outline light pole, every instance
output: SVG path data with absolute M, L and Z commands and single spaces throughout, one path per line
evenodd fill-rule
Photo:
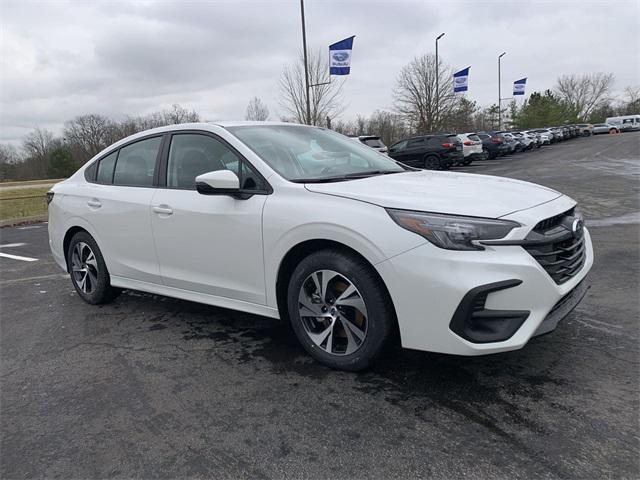
M 306 37 L 306 32 L 304 10 L 304 0 L 300 0 L 301 16 L 302 30 L 303 50 L 305 77 L 306 106 L 306 122 L 309 126 L 311 123 L 310 100 L 310 88 L 308 66 L 307 50 Z
M 501 59 L 506 53 L 505 51 L 498 56 L 498 124 L 499 122 L 498 129 L 500 130 L 502 129 L 501 116 Z
M 435 123 L 436 125 L 439 118 L 439 76 L 438 43 L 439 39 L 443 37 L 446 33 L 442 33 L 435 39 L 435 52 L 436 74 L 435 72 L 436 78 L 436 106 L 435 110 L 436 112 L 434 125 Z

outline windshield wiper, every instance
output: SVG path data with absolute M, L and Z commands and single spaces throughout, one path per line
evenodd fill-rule
M 406 172 L 406 170 L 397 171 L 393 170 L 372 170 L 374 171 L 356 172 L 337 176 L 329 177 L 307 178 L 292 179 L 291 181 L 295 183 L 326 183 L 344 181 L 370 177 L 372 176 Z
M 346 178 L 365 178 L 370 176 L 381 175 L 400 173 L 404 172 L 404 170 L 374 170 L 372 171 L 368 171 L 351 173 L 343 175 Z

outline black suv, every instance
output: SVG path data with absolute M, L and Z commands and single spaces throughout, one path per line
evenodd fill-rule
M 461 162 L 463 158 L 462 144 L 455 134 L 437 134 L 414 137 L 400 141 L 389 147 L 388 154 L 393 159 L 413 167 L 435 170 L 443 169 L 444 170 L 448 169 L 455 163 Z

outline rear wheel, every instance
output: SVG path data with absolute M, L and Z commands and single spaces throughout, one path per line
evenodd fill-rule
M 424 168 L 426 169 L 435 170 L 439 170 L 440 168 L 440 161 L 438 157 L 434 155 L 429 155 L 424 158 Z
M 337 250 L 324 250 L 312 254 L 300 262 L 291 276 L 288 288 L 288 311 L 291 324 L 298 339 L 307 352 L 318 361 L 332 368 L 354 371 L 366 368 L 380 354 L 387 342 L 395 321 L 388 293 L 371 267 L 356 256 Z
M 78 232 L 73 237 L 70 242 L 67 254 L 67 266 L 70 273 L 72 282 L 76 291 L 82 299 L 91 304 L 100 304 L 113 300 L 121 291 L 110 286 L 110 277 L 100 250 L 93 237 L 86 232 Z

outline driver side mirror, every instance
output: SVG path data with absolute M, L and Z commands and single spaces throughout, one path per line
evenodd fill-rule
M 239 178 L 234 172 L 225 169 L 203 173 L 195 178 L 197 192 L 204 195 L 221 195 L 238 196 L 240 192 Z

